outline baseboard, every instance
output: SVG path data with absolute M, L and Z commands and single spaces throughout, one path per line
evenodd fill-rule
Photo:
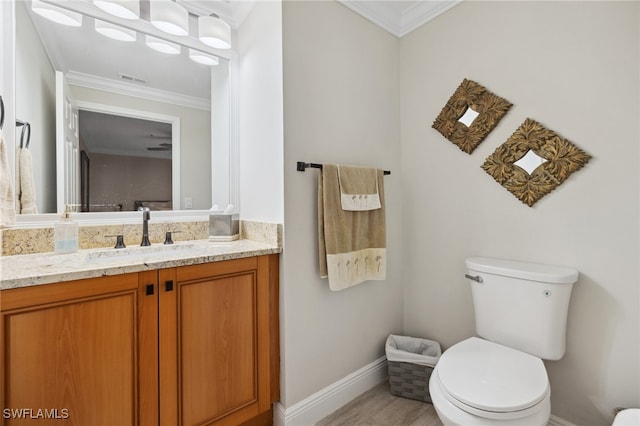
M 552 414 L 547 424 L 547 426 L 576 426 L 576 425 L 559 417 L 555 416 Z
M 307 398 L 286 409 L 279 401 L 274 405 L 273 422 L 274 426 L 311 426 L 368 390 L 387 379 L 388 375 L 386 358 L 384 356 L 340 380 L 313 394 Z M 576 425 L 552 414 L 546 426 L 576 426 Z
M 306 426 L 313 425 L 323 418 L 332 413 L 350 401 L 388 378 L 386 357 L 383 356 L 371 363 L 288 408 L 284 408 L 278 401 L 274 408 L 274 426 Z

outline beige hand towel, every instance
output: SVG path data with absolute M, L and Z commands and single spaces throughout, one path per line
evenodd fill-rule
M 376 210 L 358 211 L 343 210 L 341 206 L 341 196 L 338 179 L 338 169 L 336 165 L 325 164 L 319 177 L 318 192 L 318 232 L 320 273 L 323 278 L 328 277 L 331 291 L 341 290 L 369 280 L 386 280 L 386 226 L 385 222 L 383 170 L 377 170 L 378 191 L 382 207 Z
M 36 214 L 37 212 L 35 187 L 33 179 L 33 164 L 31 152 L 25 148 L 21 148 L 19 155 L 19 173 L 20 195 L 20 204 L 21 208 L 20 212 L 23 214 Z
M 15 224 L 15 217 L 16 213 L 15 208 L 15 201 L 14 190 L 9 165 L 9 160 L 6 145 L 1 130 L 0 131 L 0 228 L 12 226 Z
M 340 188 L 342 209 L 354 211 L 372 210 L 381 208 L 380 198 L 378 192 L 378 186 L 377 169 L 367 167 L 338 165 L 338 176 Z

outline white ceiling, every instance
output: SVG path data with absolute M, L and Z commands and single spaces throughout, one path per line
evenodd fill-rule
M 172 124 L 110 114 L 81 110 L 79 114 L 79 129 L 80 137 L 85 145 L 88 152 L 96 154 L 122 155 L 151 158 L 172 159 L 171 149 L 172 143 Z
M 456 5 L 463 0 L 422 0 L 418 1 L 392 0 L 381 1 L 375 0 L 337 0 L 337 1 L 396 36 L 402 37 Z

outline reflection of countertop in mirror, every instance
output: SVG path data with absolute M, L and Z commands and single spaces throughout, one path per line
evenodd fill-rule
M 205 240 L 182 242 L 171 245 L 154 244 L 149 247 L 130 247 L 120 251 L 116 249 L 90 249 L 68 254 L 57 254 L 51 253 L 8 256 L 0 257 L 0 270 L 2 274 L 0 285 L 1 290 L 89 278 L 152 270 L 272 254 L 282 252 L 279 246 L 243 239 L 231 242 L 212 242 Z

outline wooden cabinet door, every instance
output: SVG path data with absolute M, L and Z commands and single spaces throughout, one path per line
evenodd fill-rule
M 137 425 L 138 387 L 138 356 L 137 349 L 138 327 L 138 274 L 123 275 L 1 291 L 1 321 L 0 336 L 3 346 L 1 353 L 2 391 L 0 406 L 4 407 L 0 421 L 3 425 L 52 424 L 52 418 L 64 419 L 53 422 L 67 425 L 88 426 L 113 425 Z
M 159 281 L 160 391 L 160 424 L 168 426 L 215 425 L 236 425 L 270 409 L 269 283 L 268 258 L 264 256 L 176 268 L 173 276 L 171 271 L 162 271 Z

